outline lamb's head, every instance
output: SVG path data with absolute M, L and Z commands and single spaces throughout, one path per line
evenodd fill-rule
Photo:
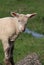
M 28 19 L 36 15 L 37 13 L 28 14 L 24 15 L 26 14 L 21 14 L 13 12 L 11 12 L 11 14 L 13 17 L 17 17 L 18 18 L 18 22 L 23 26 L 24 30 L 27 23 Z

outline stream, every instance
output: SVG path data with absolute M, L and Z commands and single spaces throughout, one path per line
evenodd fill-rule
M 31 29 L 26 28 L 24 32 L 25 33 L 31 34 L 33 36 L 37 38 L 44 38 L 44 35 L 36 32 L 29 30 Z

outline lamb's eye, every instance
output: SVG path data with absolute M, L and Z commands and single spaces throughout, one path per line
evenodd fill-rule
M 20 22 L 20 20 L 17 21 Z

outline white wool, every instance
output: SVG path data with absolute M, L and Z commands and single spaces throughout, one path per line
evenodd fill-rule
M 19 31 L 23 30 L 22 29 L 22 25 L 20 23 L 19 25 Z

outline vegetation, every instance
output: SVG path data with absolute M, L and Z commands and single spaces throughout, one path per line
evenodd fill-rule
M 12 11 L 14 11 L 20 13 L 24 13 L 24 14 L 36 12 L 37 13 L 36 17 L 34 17 L 28 20 L 28 22 L 27 27 L 32 30 L 40 33 L 44 34 L 44 0 L 0 0 L 0 18 L 4 17 L 11 16 L 10 13 Z M 40 59 L 40 60 L 42 63 L 42 65 L 44 65 L 44 38 L 37 38 L 31 37 L 33 36 L 25 33 L 23 33 L 16 39 L 15 44 L 14 48 L 15 46 L 14 51 L 14 57 L 13 55 L 14 59 L 15 63 L 16 62 L 23 58 L 30 53 L 35 52 L 39 55 Z M 0 40 L 0 63 L 2 63 L 3 62 L 4 54 L 3 48 Z

